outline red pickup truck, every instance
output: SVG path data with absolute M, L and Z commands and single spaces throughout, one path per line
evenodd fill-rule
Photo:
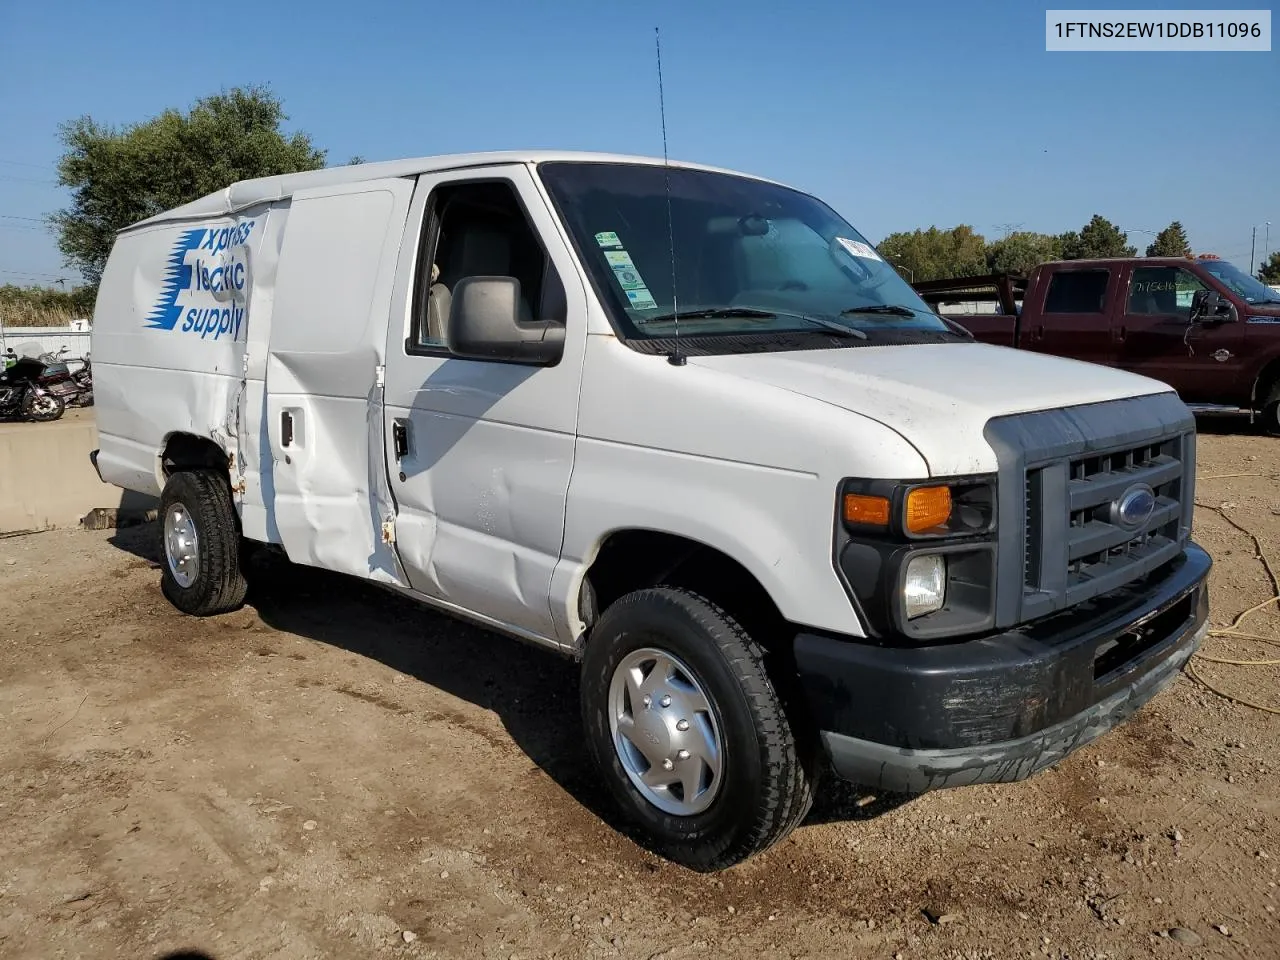
M 1145 258 L 1059 261 L 1042 264 L 1025 277 L 1003 274 L 914 283 L 914 287 L 926 302 L 984 342 L 1047 353 L 1123 368 L 1170 384 L 1189 407 L 1200 412 L 1238 412 L 1260 417 L 1266 431 L 1280 436 L 1280 294 L 1222 259 Z M 1000 304 L 1000 314 L 960 314 L 942 309 L 944 304 L 994 300 Z

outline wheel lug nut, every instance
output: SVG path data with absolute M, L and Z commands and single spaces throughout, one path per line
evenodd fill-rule
M 686 719 L 682 719 L 677 722 L 676 726 L 678 731 L 683 732 L 687 731 L 689 728 L 689 723 Z
M 646 708 L 650 707 L 651 703 L 651 698 L 648 694 L 643 697 L 643 704 Z
M 663 769 L 669 771 L 673 769 L 674 765 L 673 761 L 669 757 L 663 761 Z
M 660 703 L 661 707 L 665 708 L 670 706 L 671 702 L 671 698 L 669 695 L 665 695 L 661 698 Z
M 688 760 L 690 756 L 689 751 L 682 749 L 678 751 L 676 756 L 677 760 L 683 761 Z

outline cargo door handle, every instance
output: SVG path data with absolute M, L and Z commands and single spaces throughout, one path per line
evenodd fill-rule
M 1127 335 L 1127 328 L 1123 325 L 1118 328 L 1116 332 L 1116 337 L 1117 341 L 1123 342 Z
M 294 421 L 291 411 L 282 411 L 281 416 L 281 443 L 282 447 L 287 447 L 292 444 L 294 436 Z
M 392 428 L 394 456 L 397 462 L 409 454 L 409 424 L 407 420 L 397 418 L 393 422 Z

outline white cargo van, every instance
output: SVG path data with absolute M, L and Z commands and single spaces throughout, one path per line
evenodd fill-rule
M 127 489 L 161 495 L 165 594 L 183 612 L 211 616 L 245 600 L 244 553 L 253 544 L 277 544 L 292 561 L 364 578 L 581 661 L 581 707 L 589 748 L 617 800 L 655 849 L 698 870 L 727 867 L 780 840 L 804 817 L 821 770 L 897 793 L 1028 777 L 1123 720 L 1172 679 L 1205 635 L 1209 556 L 1192 542 L 1194 418 L 1166 385 L 1109 368 L 979 344 L 929 309 L 853 227 L 818 199 L 775 182 L 689 164 L 593 154 L 501 153 L 376 163 L 243 182 L 122 231 L 105 270 L 93 325 L 100 477 Z

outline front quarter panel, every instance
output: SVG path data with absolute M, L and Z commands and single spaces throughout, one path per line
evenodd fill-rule
M 905 440 L 885 426 L 829 404 L 696 365 L 672 366 L 663 357 L 638 354 L 609 336 L 589 336 L 575 464 L 569 491 L 564 551 L 553 584 L 553 609 L 565 642 L 575 643 L 584 628 L 578 617 L 577 598 L 583 576 L 608 534 L 627 529 L 663 531 L 699 542 L 733 557 L 755 576 L 789 622 L 861 637 L 866 633 L 833 567 L 832 553 L 837 487 L 843 476 L 908 477 L 928 475 L 925 461 Z

